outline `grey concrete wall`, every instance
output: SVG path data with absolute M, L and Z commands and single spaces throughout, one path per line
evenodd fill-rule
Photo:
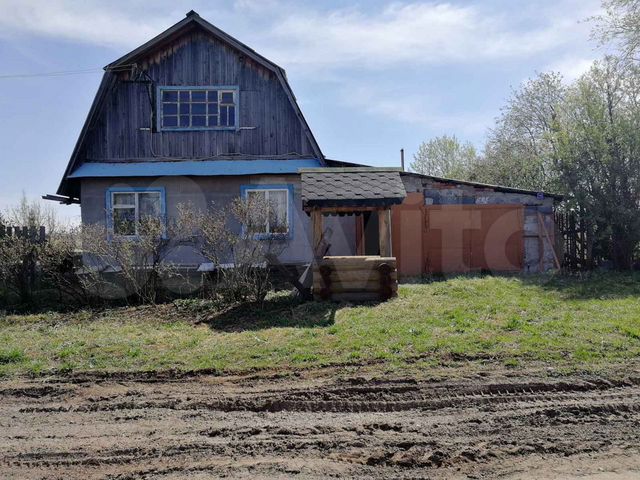
M 553 244 L 555 231 L 555 225 L 553 213 L 554 199 L 547 196 L 540 198 L 534 194 L 530 194 L 498 191 L 490 187 L 440 182 L 431 178 L 414 175 L 401 175 L 407 192 L 422 192 L 425 198 L 425 204 L 442 205 L 524 205 L 524 265 L 523 272 L 528 273 L 536 273 L 540 271 L 541 236 L 542 238 L 542 270 L 547 271 L 556 268 L 553 248 L 546 239 L 538 218 L 539 213 Z
M 240 196 L 241 185 L 291 184 L 294 188 L 293 210 L 292 214 L 293 236 L 284 243 L 280 259 L 283 263 L 309 263 L 312 255 L 310 217 L 301 209 L 300 186 L 300 177 L 296 175 L 258 175 L 254 176 L 130 178 L 124 179 L 86 179 L 81 182 L 81 208 L 82 222 L 86 224 L 105 224 L 107 214 L 106 209 L 106 193 L 109 188 L 126 187 L 165 187 L 167 215 L 169 219 L 176 218 L 178 214 L 177 205 L 189 203 L 200 209 L 204 210 L 212 204 L 223 206 Z M 332 230 L 330 255 L 353 255 L 355 251 L 355 217 L 325 217 L 325 227 Z M 171 260 L 184 265 L 196 266 L 205 261 L 193 247 L 182 246 L 173 251 Z

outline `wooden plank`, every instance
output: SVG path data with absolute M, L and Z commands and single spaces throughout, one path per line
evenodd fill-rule
M 379 239 L 380 257 L 391 257 L 391 244 L 390 219 L 390 209 L 382 210 L 378 211 L 379 225 Z
M 355 219 L 356 239 L 356 255 L 363 256 L 365 252 L 364 215 L 357 215 Z
M 318 210 L 314 210 L 311 215 L 313 236 L 313 245 L 314 258 L 320 258 L 322 253 L 320 251 L 323 238 L 323 218 L 322 213 Z
M 380 273 L 377 269 L 369 270 L 345 269 L 341 269 L 337 271 L 332 271 L 331 276 L 330 274 L 331 281 L 337 281 L 341 280 L 345 281 L 364 280 L 362 279 L 371 280 L 380 280 Z M 392 271 L 389 277 L 393 280 L 397 280 L 397 271 Z
M 369 282 L 357 281 L 342 281 L 332 282 L 330 287 L 331 293 L 337 292 L 368 291 L 381 292 L 381 285 L 379 280 L 367 281 Z M 320 280 L 314 279 L 313 289 L 321 289 L 324 287 L 324 283 Z M 393 291 L 397 290 L 398 286 L 397 282 L 391 282 L 389 286 Z
M 336 302 L 361 302 L 376 301 L 380 301 L 380 294 L 376 292 L 347 292 L 343 293 L 337 293 L 331 295 L 330 300 Z
M 544 243 L 542 230 L 541 219 L 539 212 L 538 215 L 538 242 L 539 262 L 539 266 L 538 268 L 541 273 L 544 271 Z
M 555 264 L 557 269 L 561 268 L 560 262 L 557 256 L 554 245 L 550 238 L 548 231 L 544 223 L 544 220 L 539 211 L 537 214 L 538 218 L 538 222 L 542 229 L 553 254 Z
M 379 211 L 384 209 L 384 207 L 368 207 L 364 206 L 360 207 L 344 206 L 346 207 L 309 207 L 305 208 L 305 211 L 311 211 L 314 209 L 318 208 L 324 213 L 353 213 L 373 211 Z

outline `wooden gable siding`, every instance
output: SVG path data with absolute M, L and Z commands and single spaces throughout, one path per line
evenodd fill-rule
M 314 156 L 313 149 L 285 92 L 275 74 L 232 48 L 199 31 L 192 31 L 167 48 L 157 51 L 139 65 L 158 86 L 239 85 L 239 111 L 240 127 L 257 127 L 235 131 L 210 130 L 202 131 L 172 131 L 152 133 L 140 128 L 151 128 L 151 106 L 147 84 L 128 82 L 128 73 L 119 74 L 117 82 L 108 93 L 102 111 L 88 137 L 84 154 L 85 161 L 112 161 L 195 158 L 258 156 L 268 158 L 283 156 L 308 158 Z

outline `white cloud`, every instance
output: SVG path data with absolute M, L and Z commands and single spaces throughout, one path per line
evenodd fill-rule
M 481 2 L 461 5 L 450 2 L 416 1 L 405 3 L 390 3 L 383 7 L 334 9 L 287 0 L 238 0 L 228 3 L 195 0 L 202 16 L 224 28 L 237 28 L 236 35 L 282 65 L 304 71 L 349 68 L 382 69 L 390 66 L 471 63 L 527 57 L 567 46 L 578 37 L 584 42 L 590 26 L 577 22 L 594 13 L 599 0 L 561 0 L 533 5 L 527 3 L 520 8 L 507 8 L 493 2 Z M 160 0 L 149 3 L 138 0 L 99 2 L 64 0 L 0 0 L 0 35 L 6 36 L 23 32 L 121 48 L 134 48 L 179 20 L 190 5 Z
M 462 111 L 453 111 L 440 100 L 423 92 L 419 94 L 408 94 L 404 92 L 392 92 L 381 88 L 351 84 L 341 91 L 341 100 L 348 105 L 356 109 L 364 111 L 368 114 L 409 125 L 416 125 L 439 134 L 453 133 L 472 138 L 482 136 L 493 120 L 492 112 Z M 396 98 L 403 98 L 400 103 Z
M 568 56 L 559 59 L 549 64 L 543 71 L 550 71 L 559 72 L 568 83 L 576 79 L 588 71 L 591 67 L 596 59 L 596 57 Z
M 429 3 L 419 2 L 390 5 L 379 12 L 365 12 L 355 9 L 341 10 L 325 13 L 318 11 L 293 12 L 278 22 L 271 33 L 274 41 L 274 55 L 282 64 L 316 70 L 345 67 L 378 68 L 400 65 L 414 65 L 470 63 L 526 57 L 551 51 L 569 43 L 578 36 L 585 39 L 588 26 L 577 21 L 593 11 L 593 2 L 577 3 L 569 0 L 559 3 L 555 8 L 539 9 L 533 15 L 491 10 L 480 5 L 460 6 L 449 3 Z M 566 15 L 569 6 L 573 7 L 571 15 Z
M 124 8 L 116 9 L 111 3 L 75 2 L 60 0 L 30 1 L 19 0 L 0 0 L 0 32 L 4 37 L 19 33 L 28 33 L 115 47 L 134 47 L 148 40 L 170 26 L 176 19 L 163 19 L 146 14 L 141 16 L 133 15 L 131 9 L 124 13 Z

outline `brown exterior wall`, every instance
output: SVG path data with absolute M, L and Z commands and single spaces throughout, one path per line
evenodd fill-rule
M 403 204 L 392 208 L 393 253 L 398 259 L 398 272 L 404 278 L 432 273 L 455 273 L 480 271 L 537 273 L 556 268 L 553 249 L 554 242 L 553 199 L 533 194 L 503 192 L 489 187 L 440 182 L 432 178 L 415 175 L 403 175 L 407 196 Z M 549 238 L 547 240 L 542 224 L 546 227 Z

